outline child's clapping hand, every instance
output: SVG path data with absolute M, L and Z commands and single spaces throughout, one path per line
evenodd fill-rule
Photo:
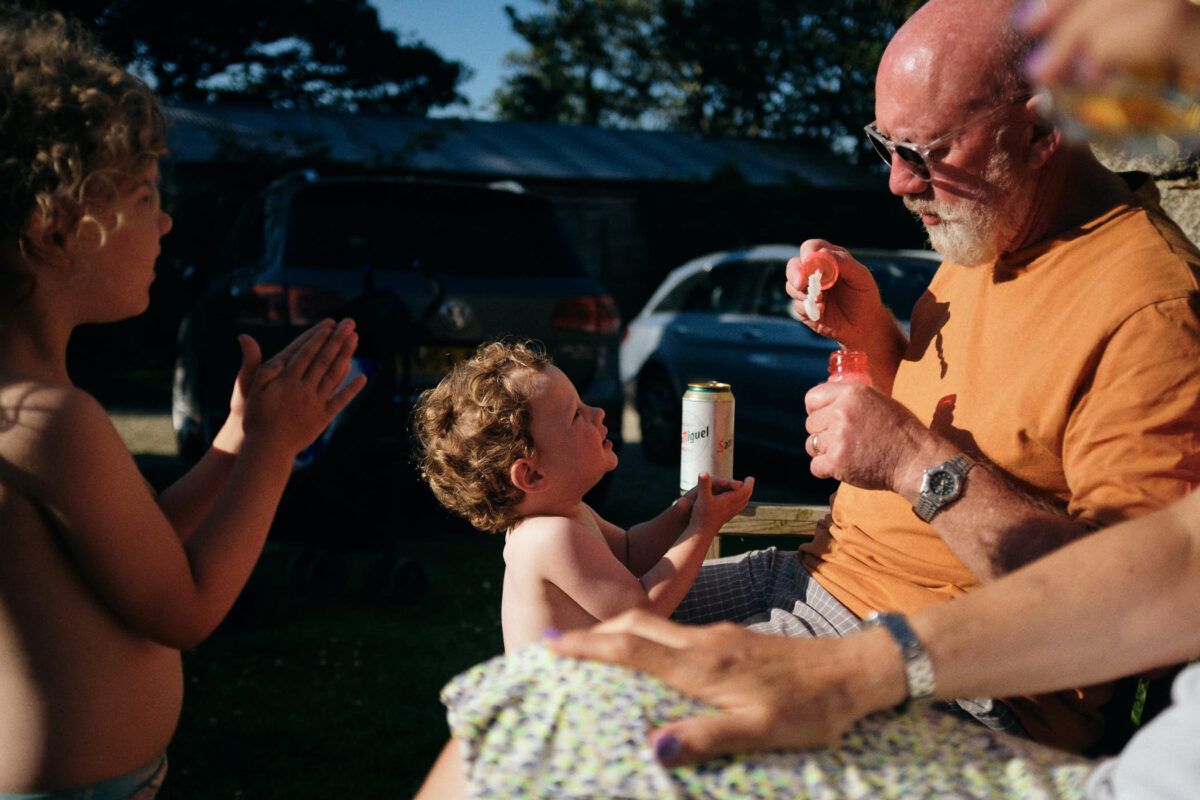
M 308 329 L 272 358 L 262 363 L 260 347 L 252 337 L 243 334 L 237 338 L 242 351 L 242 364 L 236 381 L 231 404 L 230 420 L 241 427 L 246 439 L 262 437 L 269 446 L 278 447 L 294 455 L 309 445 L 364 386 L 367 378 L 361 374 L 346 382 L 357 340 L 353 319 L 345 319 L 335 325 L 332 320 L 325 320 Z

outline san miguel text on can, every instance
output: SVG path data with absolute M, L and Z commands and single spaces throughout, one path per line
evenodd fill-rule
M 715 477 L 732 478 L 734 447 L 734 397 L 729 384 L 712 381 L 689 384 L 682 401 L 680 492 L 685 493 L 696 485 L 700 472 L 708 472 Z

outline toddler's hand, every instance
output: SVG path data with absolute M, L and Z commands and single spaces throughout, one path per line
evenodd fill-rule
M 261 357 L 257 343 L 249 335 L 238 336 L 244 355 L 232 406 L 242 405 L 246 438 L 261 435 L 293 456 L 311 444 L 366 383 L 366 376 L 359 375 L 342 385 L 350 370 L 350 359 L 357 345 L 353 319 L 345 319 L 335 326 L 331 320 L 322 321 L 299 336 L 282 351 L 264 363 L 258 363 Z
M 697 494 L 691 517 L 691 523 L 715 533 L 724 523 L 744 509 L 749 500 L 753 490 L 754 478 L 750 477 L 741 482 L 718 478 L 715 487 L 713 478 L 707 473 L 700 473 L 696 488 Z

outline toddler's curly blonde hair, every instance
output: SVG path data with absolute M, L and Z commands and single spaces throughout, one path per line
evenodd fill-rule
M 417 455 L 420 473 L 444 507 L 466 518 L 473 526 L 484 532 L 504 532 L 520 519 L 514 510 L 525 494 L 511 483 L 510 468 L 518 459 L 532 457 L 534 447 L 530 427 L 529 399 L 534 375 L 543 371 L 552 361 L 535 342 L 496 342 L 482 344 L 470 359 L 457 365 L 435 388 L 423 392 L 413 413 L 413 427 L 421 447 Z
M 38 210 L 48 219 L 56 237 L 69 237 L 86 220 L 97 225 L 101 242 L 106 230 L 88 211 L 89 201 L 115 198 L 136 172 L 165 152 L 166 122 L 158 100 L 144 83 L 118 66 L 110 57 L 98 50 L 89 34 L 57 13 L 40 13 L 7 8 L 0 10 L 0 242 L 16 242 L 22 252 L 29 253 L 27 227 L 32 214 Z M 34 277 L 11 263 L 0 263 L 0 296 L 11 307 L 33 293 Z

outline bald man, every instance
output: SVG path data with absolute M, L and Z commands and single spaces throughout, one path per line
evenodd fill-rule
M 1200 323 L 1196 308 L 1200 253 L 1161 211 L 1154 183 L 1144 174 L 1115 174 L 1041 118 L 1019 67 L 1028 43 L 1008 28 L 1008 0 L 933 0 L 916 12 L 888 44 L 876 75 L 876 118 L 866 133 L 890 168 L 889 187 L 919 219 L 944 262 L 914 311 L 908 338 L 882 303 L 869 272 L 833 243 L 811 239 L 800 251 L 830 250 L 840 259 L 841 279 L 823 298 L 825 311 L 812 327 L 843 345 L 867 351 L 875 388 L 828 384 L 816 387 L 805 397 L 812 473 L 841 480 L 830 517 L 800 554 L 767 550 L 708 563 L 674 618 L 691 624 L 733 619 L 758 631 L 794 636 L 841 636 L 859 628 L 872 611 L 909 613 L 950 600 L 1101 526 L 1166 506 L 1200 483 Z M 1106 686 L 1049 697 L 960 700 L 962 708 L 986 724 L 1079 752 L 1096 743 L 1104 725 L 1097 709 L 1111 694 Z M 800 304 L 806 290 L 796 258 L 788 267 L 789 293 Z M 914 697 L 925 691 L 915 673 Z

